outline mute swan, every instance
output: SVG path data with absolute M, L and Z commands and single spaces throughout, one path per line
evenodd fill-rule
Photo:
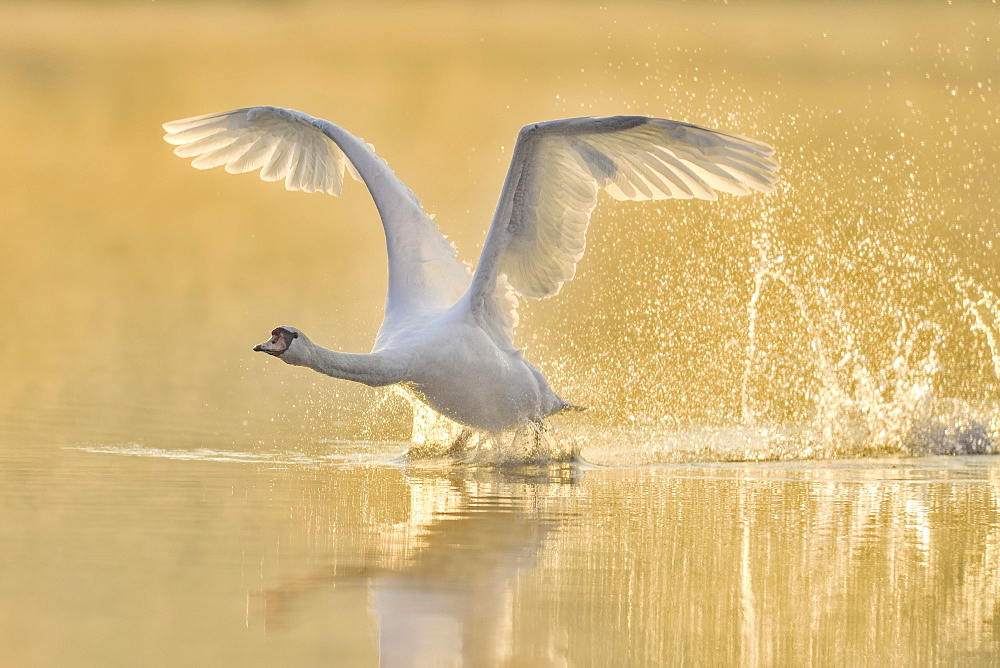
M 253 347 L 290 364 L 309 367 L 323 374 L 375 386 L 401 384 L 434 410 L 469 428 L 494 433 L 526 425 L 539 426 L 546 417 L 573 406 L 555 394 L 542 375 L 513 344 L 518 295 L 535 300 L 555 295 L 573 275 L 584 251 L 586 229 L 601 189 L 618 200 L 717 199 L 717 191 L 738 195 L 773 191 L 778 165 L 772 158 L 773 149 L 760 141 L 680 122 L 637 116 L 565 119 L 527 125 L 519 132 L 504 185 L 475 271 L 456 259 L 456 252 L 412 193 L 365 142 L 332 123 L 290 109 L 258 106 L 164 123 L 165 139 L 198 170 L 224 165 L 229 174 L 258 170 L 263 181 L 284 180 L 286 189 L 340 194 L 346 172 L 367 185 L 382 220 L 388 253 L 388 288 L 383 321 L 370 354 L 350 354 L 322 348 L 294 327 L 277 327 L 269 340 Z

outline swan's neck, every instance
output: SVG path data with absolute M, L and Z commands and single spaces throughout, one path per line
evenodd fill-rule
M 339 352 L 311 344 L 304 354 L 285 361 L 291 364 L 308 367 L 323 374 L 337 378 L 358 382 L 371 386 L 383 386 L 404 381 L 401 365 L 395 362 L 383 353 L 359 354 Z

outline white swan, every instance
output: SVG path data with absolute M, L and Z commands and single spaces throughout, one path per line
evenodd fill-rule
M 773 190 L 778 168 L 770 146 L 752 139 L 674 121 L 635 116 L 566 119 L 528 125 L 518 135 L 503 189 L 475 272 L 456 259 L 456 251 L 422 209 L 419 201 L 365 142 L 332 123 L 293 110 L 261 106 L 173 121 L 163 125 L 176 156 L 195 158 L 191 164 L 200 170 L 223 165 L 229 174 L 258 170 L 263 181 L 285 180 L 286 189 L 340 194 L 345 172 L 367 185 L 383 222 L 388 254 L 388 288 L 384 317 L 371 354 L 340 353 L 319 346 L 293 327 L 277 327 L 269 341 L 253 347 L 292 365 L 306 366 L 328 375 L 374 386 L 403 384 L 434 410 L 470 428 L 495 433 L 524 425 L 540 425 L 545 418 L 571 406 L 551 389 L 543 376 L 513 344 L 518 295 L 537 299 L 554 295 L 573 276 L 584 251 L 586 229 L 601 189 L 620 200 L 716 199 L 718 191 L 734 194 Z

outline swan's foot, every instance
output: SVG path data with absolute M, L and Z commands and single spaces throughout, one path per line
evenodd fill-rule
M 472 429 L 468 428 L 464 428 L 456 439 L 450 445 L 446 452 L 447 456 L 460 460 L 464 459 L 469 457 L 468 452 L 468 444 L 474 433 Z M 471 455 L 474 459 L 475 452 Z M 478 445 L 476 451 L 478 451 Z
M 457 463 L 467 465 L 479 465 L 497 463 L 493 459 L 497 456 L 499 444 L 497 438 L 493 435 L 469 429 L 468 434 L 464 434 L 457 439 L 465 441 L 465 446 L 460 448 L 453 448 L 449 450 L 449 455 L 453 457 Z
M 528 459 L 534 461 L 542 462 L 551 460 L 555 451 L 554 445 L 551 438 L 545 432 L 549 430 L 544 422 L 539 421 L 537 422 L 529 422 L 532 438 L 532 443 L 528 453 Z
M 496 443 L 489 454 L 492 463 L 507 465 L 543 465 L 559 462 L 572 461 L 576 451 L 571 444 L 564 443 L 550 435 L 548 425 L 542 421 L 525 421 L 517 429 L 507 433 L 508 438 Z
M 530 422 L 533 438 L 533 445 L 528 456 L 538 463 L 554 463 L 583 462 L 580 453 L 579 444 L 571 438 L 560 438 L 553 431 L 548 423 L 543 421 Z
M 566 440 L 556 437 L 545 422 L 526 421 L 518 428 L 499 435 L 493 435 L 466 428 L 451 443 L 444 454 L 459 464 L 472 465 L 528 466 L 580 462 L 577 444 L 572 440 Z

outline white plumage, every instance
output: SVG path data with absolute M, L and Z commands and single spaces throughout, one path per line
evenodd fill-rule
M 275 329 L 269 342 L 254 347 L 292 364 L 308 366 L 329 375 L 374 385 L 403 384 L 438 412 L 472 428 L 494 433 L 541 420 L 568 406 L 512 343 L 518 297 L 542 298 L 554 295 L 571 279 L 584 252 L 586 230 L 601 189 L 620 200 L 716 199 L 718 191 L 737 195 L 773 191 L 778 167 L 770 147 L 756 140 L 673 121 L 636 116 L 567 119 L 528 125 L 519 133 L 504 186 L 475 272 L 456 259 L 455 249 L 423 211 L 418 200 L 369 145 L 334 124 L 296 111 L 273 107 L 253 107 L 165 123 L 166 139 L 199 170 L 223 165 L 229 174 L 260 170 L 262 180 L 284 180 L 287 189 L 340 194 L 346 173 L 366 184 L 380 214 L 387 242 L 389 278 L 385 317 L 370 355 L 347 354 L 321 348 L 291 326 Z

